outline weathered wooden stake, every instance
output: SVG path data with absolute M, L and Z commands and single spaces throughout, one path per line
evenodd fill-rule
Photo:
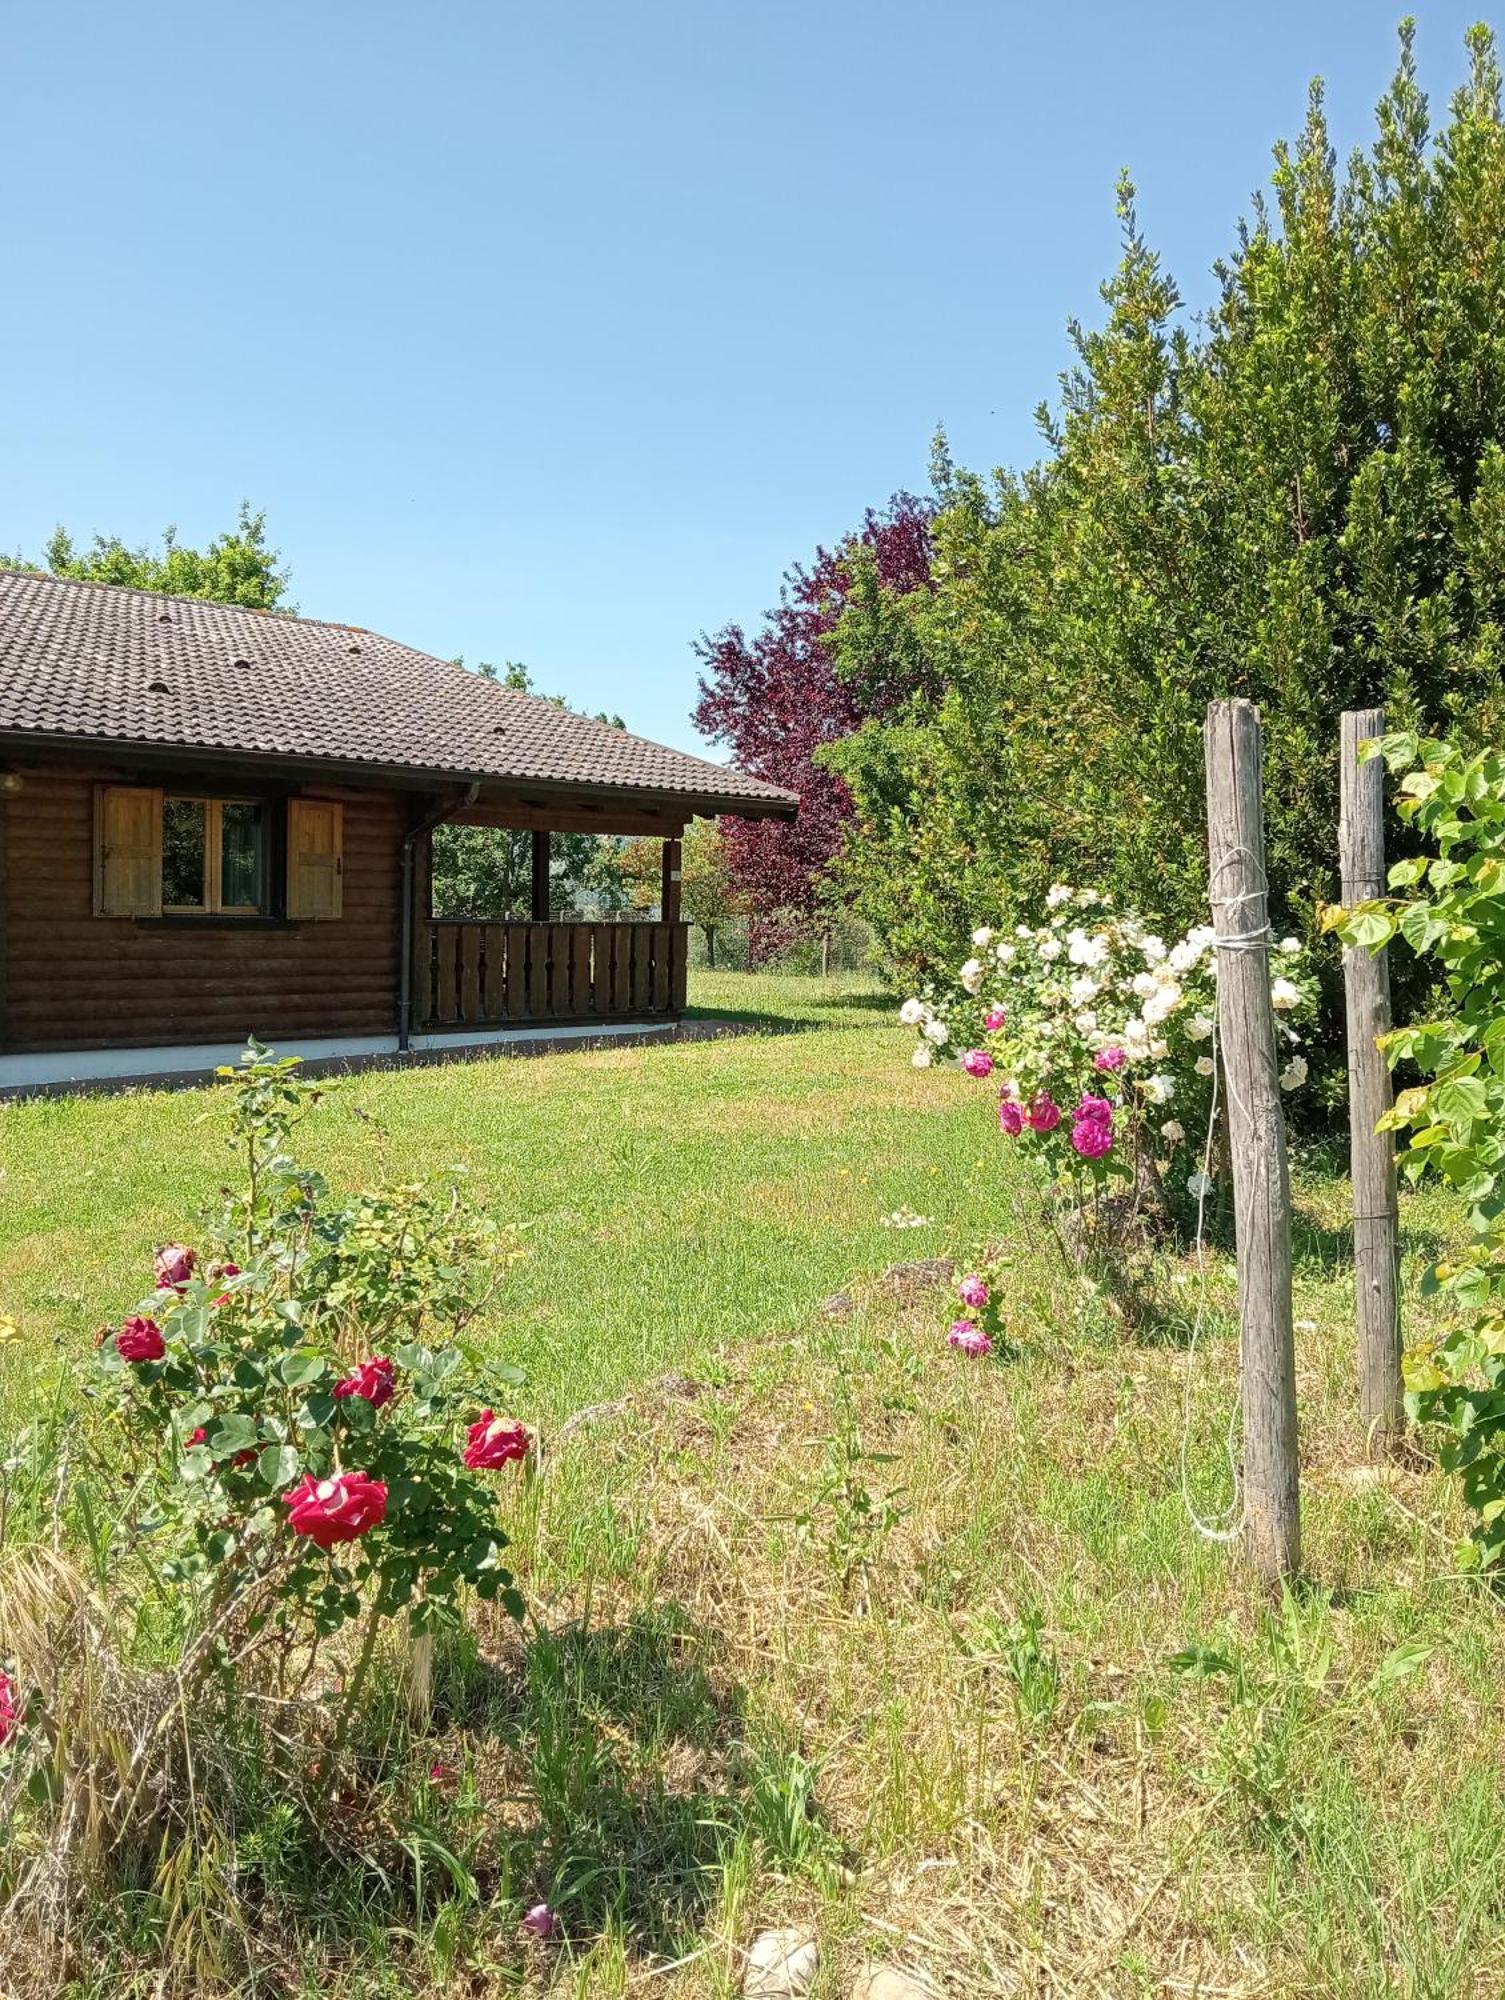
M 1297 1425 L 1291 1280 L 1291 1209 L 1272 1002 L 1267 882 L 1264 867 L 1261 728 L 1256 707 L 1241 699 L 1211 703 L 1205 733 L 1211 908 L 1218 939 L 1218 1022 L 1234 1181 L 1244 1452 L 1245 1552 L 1257 1575 L 1272 1585 L 1300 1567 Z
M 1388 954 L 1357 947 L 1344 951 L 1360 1412 L 1370 1443 L 1379 1446 L 1402 1429 L 1403 1417 L 1398 1290 L 1398 1222 L 1393 1136 L 1375 1128 L 1393 1102 L 1389 1068 L 1376 1042 L 1391 1026 Z M 1385 894 L 1383 765 L 1378 758 L 1359 762 L 1359 743 L 1384 734 L 1384 710 L 1345 711 L 1341 717 L 1339 834 L 1342 902 L 1348 907 Z

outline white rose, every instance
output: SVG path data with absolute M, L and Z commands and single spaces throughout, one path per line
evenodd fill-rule
M 1108 942 L 1102 935 L 1090 936 L 1078 929 L 1068 934 L 1068 957 L 1073 964 L 1083 967 L 1101 966 L 1108 954 Z
M 1080 889 L 1076 895 L 1076 902 L 1079 907 L 1093 907 L 1100 903 L 1103 899 L 1095 892 L 1089 889 Z
M 972 936 L 972 944 L 980 949 L 985 949 L 992 943 L 994 934 L 991 928 L 987 926 L 982 926 L 975 930 Z
M 1171 1101 L 1175 1092 L 1175 1079 L 1167 1073 L 1156 1073 L 1145 1080 L 1143 1086 L 1144 1091 L 1151 1104 L 1164 1105 Z
M 1204 1172 L 1199 1170 L 1188 1177 L 1186 1185 L 1188 1193 L 1200 1200 L 1212 1191 L 1212 1179 Z
M 1160 1129 L 1162 1137 L 1170 1144 L 1174 1146 L 1183 1142 L 1186 1136 L 1183 1126 L 1177 1121 L 1173 1119 L 1165 1122 Z
M 1201 956 L 1201 948 L 1189 937 L 1181 940 L 1168 953 L 1167 964 L 1171 971 L 1179 975 L 1191 970 L 1198 962 Z
M 1196 1073 L 1203 1078 L 1211 1077 L 1215 1071 L 1215 1064 L 1212 1057 L 1204 1055 L 1198 1058 L 1195 1065 Z
M 1167 949 L 1162 939 L 1153 935 L 1147 935 L 1140 940 L 1139 947 L 1146 960 L 1153 964 L 1164 960 L 1167 955 Z
M 1082 1010 L 1073 1017 L 1073 1024 L 1083 1037 L 1091 1036 L 1096 1031 L 1098 1023 L 1096 1013 L 1091 1010 Z
M 1169 1055 L 1169 1044 L 1161 1037 L 1155 1037 L 1150 1040 L 1148 1047 L 1148 1055 L 1155 1060 L 1162 1060 Z
M 1292 1058 L 1281 1073 L 1280 1080 L 1282 1089 L 1288 1092 L 1298 1089 L 1306 1082 L 1308 1074 L 1308 1062 L 1303 1056 L 1297 1056 Z
M 1034 934 L 1028 926 L 1021 924 L 1016 927 L 1015 934 L 1016 938 L 1023 940 L 1029 940 Z
M 945 1022 L 938 1019 L 932 1019 L 926 1022 L 922 1032 L 928 1041 L 938 1047 L 943 1046 L 949 1039 L 949 1030 Z
M 1138 998 L 1147 999 L 1159 991 L 1159 983 L 1153 973 L 1145 971 L 1135 975 L 1131 983 L 1131 990 Z
M 1039 955 L 1043 961 L 1053 962 L 1061 956 L 1063 947 L 1059 939 L 1052 937 L 1046 937 L 1039 946 Z
M 1174 1012 L 1181 999 L 1181 989 L 1172 982 L 1161 986 L 1144 1001 L 1142 1012 L 1146 1022 L 1152 1026 L 1160 1025 Z
M 1008 964 L 1017 956 L 1017 948 L 1013 943 L 1006 941 L 999 943 L 995 949 L 995 957 L 1000 964 Z
M 928 1044 L 922 1041 L 915 1048 L 911 1058 L 912 1064 L 917 1068 L 922 1068 L 930 1066 L 932 1062 L 932 1052 Z
M 1096 997 L 1101 988 L 1099 982 L 1087 975 L 1081 975 L 1071 981 L 1069 991 L 1072 1005 L 1076 1007 L 1084 1006 Z
M 1072 900 L 1073 892 L 1068 886 L 1061 884 L 1055 884 L 1049 890 L 1045 899 L 1047 908 L 1055 908 Z
M 960 982 L 968 993 L 974 995 L 979 991 L 983 980 L 983 968 L 981 962 L 975 958 L 969 960 L 960 968 L 959 975 Z
M 1187 1033 L 1194 1040 L 1206 1040 L 1213 1034 L 1215 1024 L 1212 1018 L 1197 1012 L 1187 1025 Z
M 1289 936 L 1281 940 L 1279 947 L 1280 952 L 1289 956 L 1298 955 L 1301 951 L 1302 947 L 1299 939 L 1294 936 Z
M 1299 989 L 1291 980 L 1279 976 L 1271 984 L 1271 1000 L 1274 1007 L 1281 1011 L 1291 1011 L 1300 1004 L 1301 997 Z
M 917 998 L 911 998 L 904 1003 L 899 1011 L 899 1021 L 906 1026 L 917 1026 L 925 1019 L 928 1011 L 924 1003 Z

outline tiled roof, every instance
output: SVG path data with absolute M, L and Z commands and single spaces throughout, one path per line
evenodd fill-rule
M 580 787 L 584 792 L 667 796 L 708 809 L 792 817 L 796 795 L 737 771 L 628 734 L 360 628 L 0 568 L 0 732 L 345 764 L 457 779 Z

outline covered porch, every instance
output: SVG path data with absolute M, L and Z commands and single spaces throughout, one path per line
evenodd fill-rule
M 681 920 L 681 842 L 685 818 L 662 811 L 514 803 L 480 804 L 467 800 L 426 813 L 412 840 L 409 936 L 405 945 L 402 1038 L 523 1026 L 674 1021 L 685 1007 L 690 925 Z M 551 839 L 555 832 L 659 838 L 663 843 L 659 916 L 571 918 L 551 909 Z M 531 904 L 527 918 L 439 917 L 433 910 L 433 834 L 445 823 L 528 833 L 531 840 Z

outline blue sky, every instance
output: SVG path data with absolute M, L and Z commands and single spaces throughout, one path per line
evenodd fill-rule
M 1121 164 L 1138 180 L 1142 222 L 1194 306 L 1212 297 L 1210 269 L 1320 72 L 1341 151 L 1362 139 L 1394 61 L 1396 9 L 1369 0 L 1060 4 L 973 0 L 679 0 L 272 0 L 257 8 L 53 1 L 7 10 L 0 151 L 7 307 L 0 320 L 0 548 L 36 554 L 54 523 L 152 540 L 169 521 L 193 541 L 230 522 L 242 495 L 266 510 L 302 611 L 370 626 L 442 655 L 526 660 L 544 689 L 622 711 L 632 728 L 693 749 L 694 634 L 761 613 L 785 568 L 899 487 L 923 487 L 932 428 L 943 419 L 959 461 L 985 468 L 1034 456 L 1033 408 L 1066 361 L 1065 318 L 1091 315 L 1118 248 L 1111 193 Z M 1478 6 L 1420 5 L 1422 75 L 1438 110 L 1462 73 L 1461 33 Z

